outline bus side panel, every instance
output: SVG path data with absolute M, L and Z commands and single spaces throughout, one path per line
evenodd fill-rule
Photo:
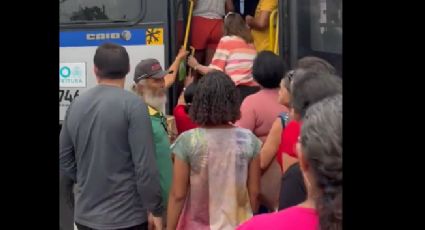
M 59 92 L 60 115 L 59 120 L 63 120 L 66 112 L 72 100 L 77 96 L 82 94 L 89 89 L 97 85 L 94 73 L 93 58 L 98 45 L 107 42 L 114 42 L 122 45 L 126 48 L 130 58 L 130 71 L 126 78 L 125 88 L 130 91 L 133 81 L 134 69 L 140 60 L 148 58 L 157 58 L 163 67 L 165 63 L 165 58 L 164 56 L 165 50 L 163 38 L 163 28 L 156 25 L 155 27 L 144 29 L 125 29 L 77 30 L 61 32 L 60 63 L 60 73 L 59 76 L 61 85 Z M 101 38 L 106 37 L 102 34 L 109 34 L 110 38 L 112 33 L 127 34 L 117 40 L 112 34 L 113 39 L 93 40 L 87 40 L 87 37 L 96 37 Z M 85 67 L 83 72 L 80 68 L 79 75 L 68 74 L 67 70 L 61 71 L 68 64 L 70 67 L 69 71 L 74 72 L 73 66 Z M 76 78 L 85 78 L 86 86 L 74 87 L 67 87 L 77 80 Z M 131 33 L 130 36 L 126 31 Z M 150 34 L 156 34 L 151 36 Z

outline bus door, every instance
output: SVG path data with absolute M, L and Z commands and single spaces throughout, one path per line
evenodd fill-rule
M 158 59 L 162 66 L 168 67 L 170 63 L 170 31 L 168 8 L 169 0 L 102 0 L 60 0 L 60 59 L 59 74 L 60 84 L 59 95 L 60 123 L 61 123 L 70 104 L 75 98 L 96 85 L 96 80 L 94 74 L 93 59 L 96 48 L 104 42 L 112 42 L 122 45 L 126 48 L 130 58 L 130 71 L 126 78 L 125 88 L 130 91 L 135 67 L 141 59 L 154 58 Z
M 190 40 L 191 33 L 191 29 L 187 30 L 187 25 L 190 15 L 190 4 L 191 0 L 170 0 L 170 38 L 170 60 L 174 60 L 175 56 L 177 55 L 178 51 L 184 44 L 186 32 L 188 32 L 188 38 L 186 50 L 190 52 L 194 52 L 189 48 L 191 47 Z M 177 81 L 175 83 L 170 90 L 168 100 L 169 111 L 172 111 L 176 104 L 177 104 L 178 98 L 184 87 L 184 81 L 175 80 Z M 189 67 L 186 65 L 186 76 L 190 73 Z M 180 74 L 178 74 L 177 77 L 178 79 Z

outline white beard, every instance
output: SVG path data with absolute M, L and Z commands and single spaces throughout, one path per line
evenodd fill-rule
M 162 96 L 155 95 L 152 91 L 148 90 L 146 90 L 143 96 L 145 103 L 159 111 L 165 114 L 165 108 L 167 100 L 167 96 L 166 94 L 160 95 Z

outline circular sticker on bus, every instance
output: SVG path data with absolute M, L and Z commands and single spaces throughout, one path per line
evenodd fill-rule
M 132 36 L 130 31 L 126 30 L 125 30 L 123 31 L 122 31 L 121 35 L 122 39 L 126 40 L 124 41 L 128 41 L 130 40 Z
M 60 76 L 64 78 L 68 78 L 71 74 L 71 71 L 69 67 L 65 66 L 61 68 L 60 69 Z

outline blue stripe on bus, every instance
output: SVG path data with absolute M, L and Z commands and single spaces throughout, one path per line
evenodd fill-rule
M 134 45 L 146 45 L 146 29 L 108 29 L 104 30 L 80 31 L 68 31 L 60 32 L 60 47 L 77 47 L 94 46 L 98 46 L 106 42 L 111 42 L 125 46 Z

